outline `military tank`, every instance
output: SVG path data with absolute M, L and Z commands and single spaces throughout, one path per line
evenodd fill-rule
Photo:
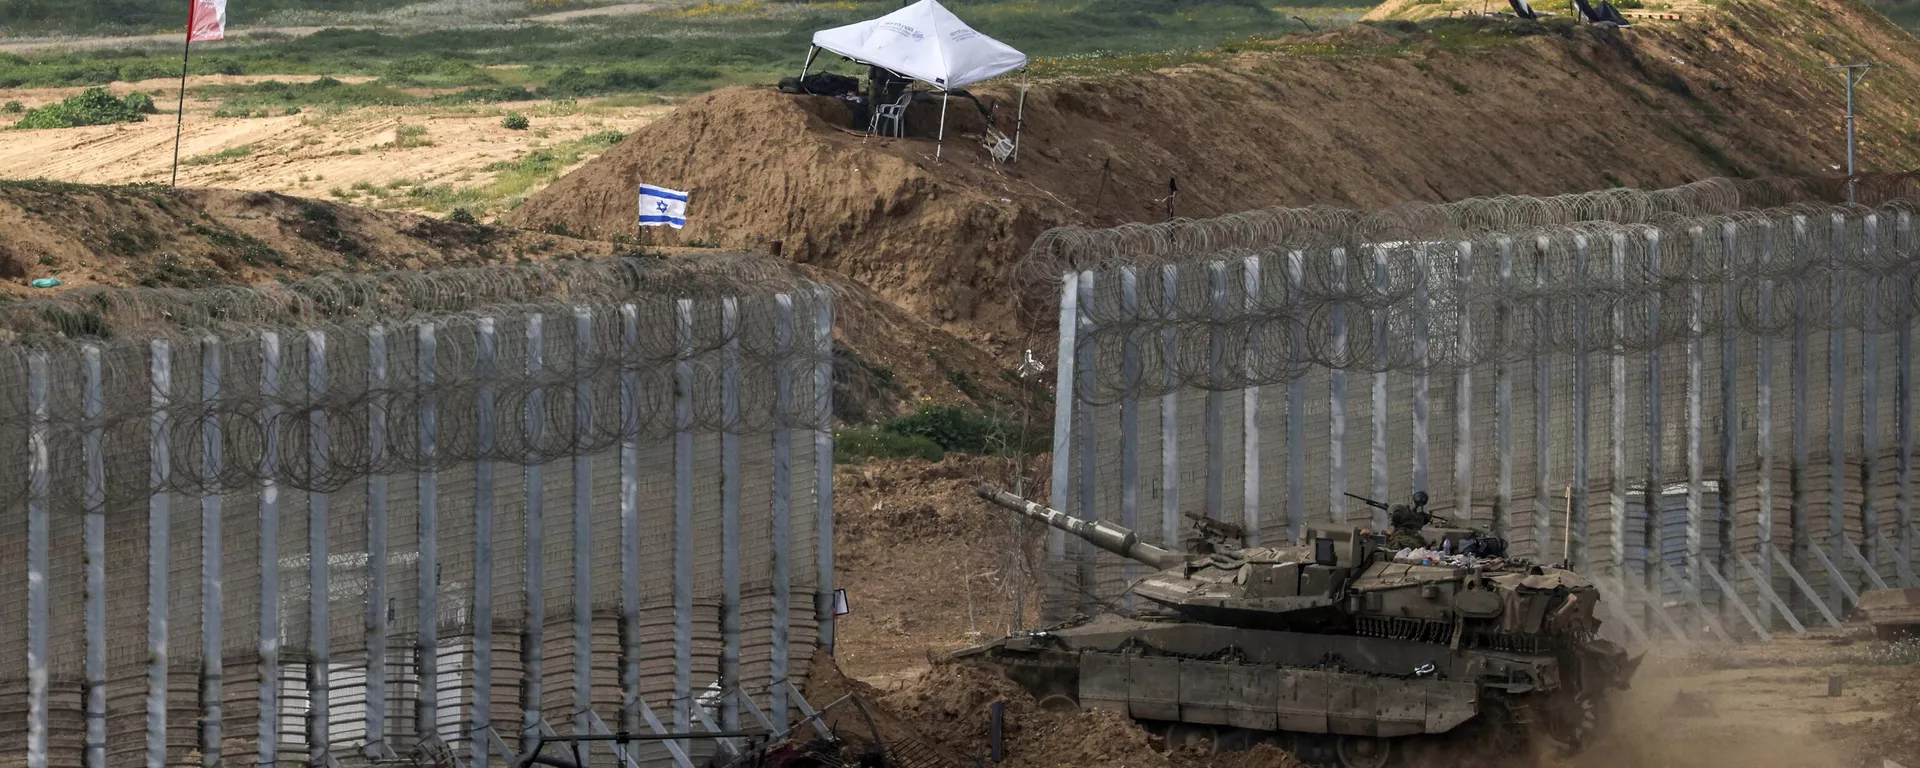
M 1083 520 L 983 484 L 977 493 L 992 502 L 1157 570 L 1130 588 L 1149 608 L 1126 617 L 1106 613 L 956 651 L 955 658 L 1000 669 L 1050 709 L 1108 709 L 1133 718 L 1174 746 L 1212 750 L 1275 743 L 1309 764 L 1343 767 L 1495 765 L 1544 747 L 1575 752 L 1587 742 L 1605 718 L 1606 694 L 1626 687 L 1640 660 L 1598 636 L 1597 588 L 1569 569 L 1507 556 L 1505 541 L 1471 529 L 1437 526 L 1423 494 L 1390 510 L 1394 530 L 1384 535 L 1357 528 L 1312 528 L 1300 546 L 1252 547 L 1237 526 L 1189 513 L 1194 524 L 1178 553 L 1144 542 L 1132 531 L 1105 521 Z

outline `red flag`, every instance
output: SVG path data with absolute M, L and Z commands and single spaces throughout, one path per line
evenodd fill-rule
M 226 0 L 191 0 L 188 35 L 188 42 L 214 41 L 223 39 L 226 20 Z

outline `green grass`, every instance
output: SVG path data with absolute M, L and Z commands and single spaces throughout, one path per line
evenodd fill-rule
M 392 205 L 442 212 L 464 209 L 472 215 L 514 206 L 534 191 L 549 184 L 565 170 L 619 143 L 626 136 L 618 131 L 605 131 L 580 138 L 536 149 L 515 160 L 497 162 L 484 167 L 484 171 L 496 174 L 490 182 L 475 186 L 458 186 L 451 184 L 418 185 L 406 184 L 380 190 L 370 187 L 331 191 L 334 196 L 347 200 L 359 193 L 386 199 Z
M 244 85 L 213 85 L 190 89 L 197 98 L 218 99 L 222 102 L 215 112 L 216 117 L 244 117 L 288 114 L 287 110 L 308 107 L 343 108 L 373 106 L 452 106 L 528 100 L 536 97 L 530 92 L 518 86 L 481 87 L 428 95 L 417 95 L 403 91 L 384 81 L 348 83 L 329 76 L 306 82 L 292 83 L 274 80 Z
M 211 165 L 250 156 L 255 148 L 250 144 L 243 144 L 210 153 L 193 156 L 181 161 L 183 165 L 194 166 Z
M 457 29 L 413 29 L 404 22 L 381 24 L 375 29 L 330 29 L 306 37 L 271 40 L 237 38 L 191 61 L 190 71 L 200 74 L 367 76 L 369 83 L 268 84 L 197 88 L 199 95 L 222 99 L 226 114 L 279 114 L 287 107 L 497 102 L 532 97 L 583 98 L 645 93 L 685 94 L 733 84 L 769 84 L 795 72 L 815 30 L 869 18 L 898 7 L 894 2 L 746 2 L 594 18 L 567 24 L 486 25 Z M 1278 36 L 1305 30 L 1292 16 L 1304 16 L 1321 30 L 1353 21 L 1366 10 L 1340 0 L 1291 0 L 1276 10 L 1256 0 L 980 0 L 956 2 L 954 9 L 978 29 L 1029 53 L 1037 75 L 1172 65 L 1220 54 L 1222 42 Z M 167 47 L 62 50 L 28 57 L 0 54 L 0 88 L 82 86 L 178 76 L 178 52 Z M 364 10 L 395 7 L 396 0 L 321 0 L 319 5 Z M 816 69 L 860 70 L 829 54 L 817 59 Z M 45 3 L 51 0 L 0 0 L 15 18 L 24 18 L 19 2 Z M 143 4 L 148 0 L 79 0 L 82 6 L 98 3 Z M 235 25 L 246 23 L 236 3 Z

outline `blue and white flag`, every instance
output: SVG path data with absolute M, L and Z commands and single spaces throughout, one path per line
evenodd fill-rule
M 685 226 L 688 195 L 684 192 L 640 183 L 638 201 L 638 221 L 640 226 L 659 226 L 664 225 L 679 229 Z

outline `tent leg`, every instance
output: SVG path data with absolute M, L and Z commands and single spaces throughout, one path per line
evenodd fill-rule
M 1016 130 L 1012 152 L 1010 159 L 1017 163 L 1024 120 L 1024 104 L 1027 93 L 1027 84 L 1023 82 L 1020 93 L 1019 102 L 1016 119 Z
M 936 159 L 940 159 L 943 148 L 945 119 L 947 112 L 948 100 L 949 94 L 943 90 L 942 97 L 942 106 L 940 120 L 940 125 L 938 131 L 936 145 Z
M 810 46 L 809 52 L 803 64 L 803 68 L 800 74 L 800 78 L 803 82 L 809 72 L 811 63 L 814 59 L 818 50 L 818 46 Z M 804 85 L 801 87 L 804 89 Z

